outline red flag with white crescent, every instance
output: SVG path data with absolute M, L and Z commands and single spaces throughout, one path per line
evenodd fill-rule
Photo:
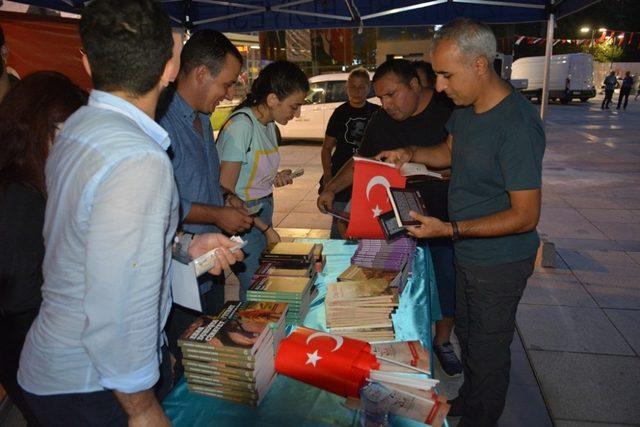
M 370 345 L 366 342 L 327 333 L 299 326 L 289 337 L 281 341 L 275 360 L 275 369 L 279 373 L 344 397 L 358 397 L 360 389 L 364 384 L 371 370 L 380 368 L 376 358 L 372 353 Z
M 351 207 L 350 220 L 346 234 L 350 237 L 381 239 L 385 237 L 377 218 L 381 214 L 391 210 L 387 189 L 391 187 L 398 188 L 405 188 L 406 180 L 395 167 L 395 165 L 361 157 L 354 157 L 354 172 Z

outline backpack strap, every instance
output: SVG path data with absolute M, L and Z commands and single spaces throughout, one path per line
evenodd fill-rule
M 225 121 L 222 126 L 221 125 L 220 131 L 222 131 L 233 117 L 240 115 L 244 115 L 248 117 L 253 128 L 253 122 L 249 114 L 245 112 L 241 111 L 236 111 L 231 114 Z M 251 145 L 252 139 L 249 141 L 249 145 L 246 151 L 248 154 L 251 150 Z

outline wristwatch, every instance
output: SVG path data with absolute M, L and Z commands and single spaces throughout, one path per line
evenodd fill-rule
M 189 255 L 189 248 L 194 236 L 193 233 L 182 232 L 178 232 L 174 238 L 174 243 L 172 247 L 172 254 L 173 258 L 180 262 L 184 264 L 188 264 L 191 262 L 191 258 Z

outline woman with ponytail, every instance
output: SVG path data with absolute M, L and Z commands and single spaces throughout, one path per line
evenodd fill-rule
M 220 179 L 222 186 L 232 191 L 249 206 L 261 205 L 261 209 L 256 218 L 255 226 L 242 237 L 249 242 L 244 248 L 245 260 L 235 270 L 240 282 L 240 299 L 244 300 L 253 275 L 258 268 L 260 255 L 268 243 L 276 242 L 281 239 L 272 226 L 273 202 L 273 186 L 278 187 L 292 183 L 291 170 L 278 171 L 280 160 L 278 148 L 279 132 L 274 122 L 283 125 L 295 117 L 299 117 L 301 106 L 309 89 L 307 77 L 301 69 L 293 63 L 285 61 L 277 61 L 264 68 L 254 82 L 247 97 L 234 111 L 219 133 L 217 147 L 221 162 Z

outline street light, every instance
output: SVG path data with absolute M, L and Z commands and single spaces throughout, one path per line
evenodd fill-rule
M 580 32 L 583 33 L 588 33 L 591 29 L 588 27 L 582 27 L 581 29 L 580 27 Z
M 593 48 L 594 42 L 594 38 L 596 30 L 595 28 L 591 28 L 587 26 L 584 26 L 580 28 L 580 32 L 584 34 L 588 33 L 590 30 L 591 34 L 591 41 L 589 46 Z M 600 28 L 596 31 L 603 33 L 607 31 L 607 29 L 605 28 Z

